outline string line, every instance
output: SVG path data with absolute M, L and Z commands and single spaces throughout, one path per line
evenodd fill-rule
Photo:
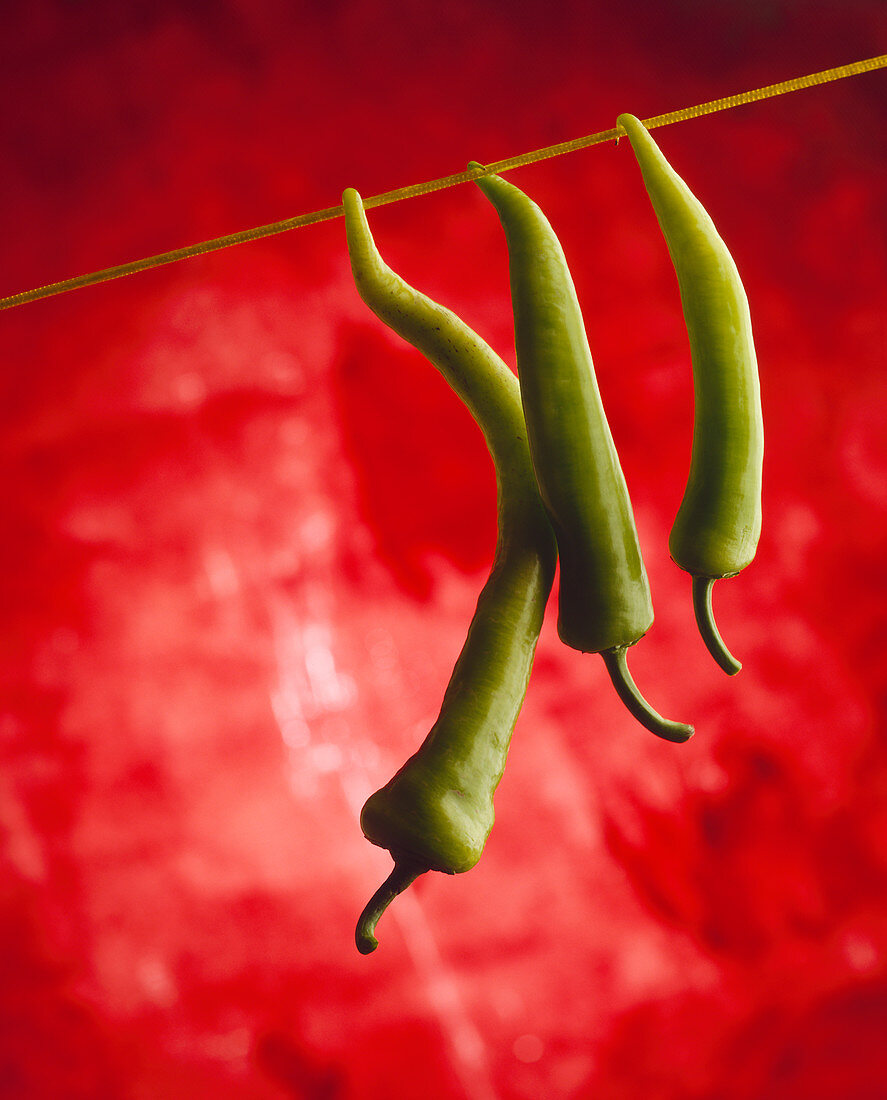
M 343 207 L 338 205 L 173 250 L 0 298 L 0 309 L 7 309 L 33 301 L 135 273 L 343 216 Z M 620 127 L 606 130 L 461 172 L 386 192 L 364 199 L 364 207 L 371 208 L 427 194 L 473 180 L 485 174 L 502 172 L 605 142 L 616 140 L 625 133 Z M 874 70 L 887 67 L 887 54 L 885 54 L 663 114 L 642 120 L 648 129 L 659 127 Z

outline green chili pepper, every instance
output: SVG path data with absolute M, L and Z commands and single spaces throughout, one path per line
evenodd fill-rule
M 641 639 L 653 622 L 653 609 L 628 492 L 599 393 L 585 329 L 572 278 L 559 240 L 539 207 L 520 190 L 496 175 L 486 175 L 475 180 L 497 210 L 507 238 L 520 390 L 536 479 L 555 532 L 560 560 L 559 635 L 566 644 L 583 652 L 600 653 L 619 696 L 641 725 L 669 741 L 684 742 L 693 734 L 692 726 L 663 719 L 641 696 L 627 668 L 626 649 Z
M 501 777 L 513 729 L 524 697 L 556 564 L 556 543 L 539 496 L 529 455 L 516 377 L 490 347 L 454 314 L 413 289 L 383 263 L 372 239 L 359 193 L 349 188 L 343 195 L 347 240 L 354 279 L 361 297 L 380 319 L 424 354 L 458 394 L 482 430 L 494 462 L 497 483 L 498 535 L 492 570 L 478 600 L 468 635 L 451 677 L 438 718 L 421 747 L 385 786 L 368 799 L 361 813 L 361 827 L 368 840 L 391 851 L 395 868 L 361 913 L 355 940 L 361 954 L 375 950 L 374 927 L 387 905 L 419 875 L 430 869 L 453 874 L 467 871 L 478 862 L 494 821 L 493 795 Z
M 670 535 L 669 550 L 676 564 L 691 574 L 694 608 L 700 632 L 712 656 L 729 675 L 742 668 L 726 647 L 715 625 L 710 601 L 714 580 L 735 575 L 753 560 L 761 529 L 761 495 L 763 435 L 759 380 L 747 297 L 734 261 L 708 213 L 665 158 L 642 123 L 629 113 L 616 119 L 629 138 L 676 271 L 691 350 L 695 406 L 691 465 L 685 492 Z

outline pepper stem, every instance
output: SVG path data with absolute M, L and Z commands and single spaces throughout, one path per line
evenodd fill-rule
M 374 933 L 376 925 L 382 914 L 395 898 L 412 884 L 412 882 L 430 868 L 408 861 L 395 860 L 394 868 L 388 877 L 372 896 L 359 917 L 356 930 L 355 939 L 358 951 L 364 955 L 372 953 L 379 945 Z
M 627 647 L 618 646 L 600 653 L 618 695 L 629 711 L 644 727 L 663 739 L 676 743 L 684 743 L 694 734 L 694 726 L 663 719 L 643 698 L 635 684 L 627 665 Z
M 741 663 L 734 658 L 725 645 L 714 621 L 712 606 L 712 590 L 714 582 L 717 578 L 693 575 L 692 580 L 692 589 L 693 603 L 696 620 L 702 638 L 708 650 L 719 666 L 729 675 L 735 675 L 742 667 Z

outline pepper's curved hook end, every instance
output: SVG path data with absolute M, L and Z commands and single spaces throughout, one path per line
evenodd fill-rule
M 367 955 L 375 951 L 378 945 L 378 941 L 374 936 L 363 931 L 358 927 L 355 937 L 355 941 L 357 949 L 362 955 Z
M 730 653 L 722 639 L 715 623 L 712 608 L 712 587 L 717 578 L 694 575 L 692 579 L 692 590 L 694 611 L 698 628 L 708 650 L 721 669 L 729 675 L 734 675 L 741 670 L 742 664 Z
M 395 898 L 409 886 L 417 877 L 429 869 L 410 862 L 399 862 L 395 859 L 395 865 L 390 875 L 372 896 L 358 919 L 355 935 L 355 941 L 358 951 L 364 955 L 371 954 L 378 946 L 378 941 L 374 934 L 377 923 L 383 913 Z
M 674 743 L 686 743 L 694 734 L 694 726 L 665 719 L 654 710 L 641 695 L 627 666 L 626 647 L 619 646 L 602 652 L 602 658 L 618 695 L 629 711 L 643 726 L 657 736 Z

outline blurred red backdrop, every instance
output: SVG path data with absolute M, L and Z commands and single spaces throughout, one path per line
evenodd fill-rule
M 767 433 L 764 530 L 756 563 L 715 591 L 720 626 L 746 667 L 734 681 L 715 668 L 694 631 L 687 578 L 669 561 L 666 542 L 690 456 L 691 377 L 675 279 L 628 145 L 596 147 L 513 173 L 550 216 L 571 262 L 609 415 L 634 502 L 658 616 L 632 666 L 653 705 L 698 729 L 685 747 L 654 740 L 616 702 L 601 663 L 559 645 L 552 602 L 483 861 L 467 876 L 426 875 L 382 920 L 378 953 L 360 958 L 352 942 L 354 919 L 391 862 L 360 835 L 358 808 L 416 747 L 432 723 L 490 561 L 495 532 L 493 472 L 476 427 L 429 364 L 375 321 L 354 292 L 339 220 L 2 313 L 2 560 L 0 1094 L 12 1098 L 337 1098 L 681 1100 L 873 1100 L 887 1095 L 884 708 L 887 673 L 886 73 L 877 72 L 660 130 L 660 145 L 712 213 L 744 274 L 756 328 Z M 383 0 L 89 3 L 7 0 L 0 14 L 2 294 L 337 203 L 346 185 L 369 195 L 605 128 L 625 109 L 644 117 L 884 52 L 887 12 L 877 0 L 816 4 L 788 0 L 471 3 L 405 7 Z M 465 186 L 370 213 L 380 251 L 409 281 L 459 313 L 514 364 L 504 236 L 478 189 Z

